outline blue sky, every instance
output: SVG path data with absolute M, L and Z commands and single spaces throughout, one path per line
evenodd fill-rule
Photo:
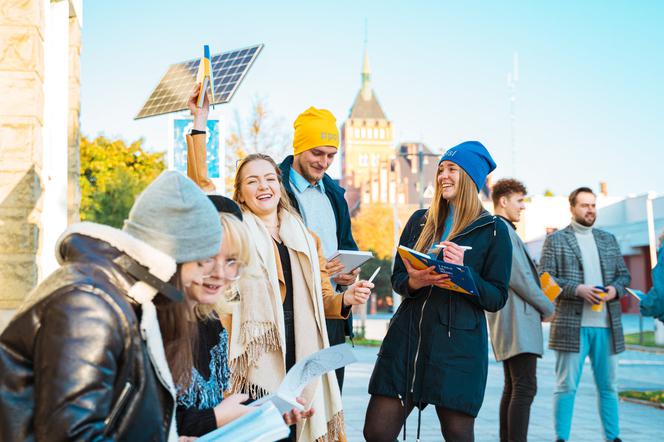
M 298 114 L 311 105 L 330 109 L 340 121 L 346 118 L 360 84 L 365 17 L 369 23 L 368 42 L 373 88 L 397 132 L 397 141 L 422 141 L 437 151 L 471 138 L 488 146 L 499 166 L 493 178 L 513 175 L 507 74 L 512 68 L 512 54 L 518 51 L 520 64 L 516 111 L 518 158 L 516 176 L 527 184 L 531 194 L 550 189 L 561 195 L 582 184 L 597 188 L 600 181 L 607 181 L 610 194 L 642 193 L 652 189 L 664 194 L 664 182 L 659 174 L 664 167 L 664 41 L 664 2 L 651 1 L 467 2 L 429 1 L 190 1 L 132 2 L 121 0 L 111 2 L 89 1 L 84 4 L 83 41 L 81 68 L 82 132 L 90 137 L 101 133 L 130 141 L 143 137 L 149 149 L 167 149 L 168 117 L 132 120 L 170 63 L 200 56 L 202 44 L 210 44 L 213 53 L 264 42 L 265 48 L 230 104 L 222 110 L 230 120 L 236 110 L 247 115 L 255 96 L 265 97 L 271 110 L 288 131 Z

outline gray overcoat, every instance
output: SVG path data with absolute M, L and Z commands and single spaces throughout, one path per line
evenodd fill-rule
M 541 319 L 554 313 L 554 306 L 542 292 L 537 269 L 524 244 L 512 226 L 500 217 L 502 222 L 507 224 L 513 251 L 511 276 L 509 286 L 507 303 L 502 309 L 494 313 L 487 312 L 487 318 L 490 330 L 491 341 L 496 361 L 503 361 L 519 354 L 530 353 L 541 356 L 544 352 Z

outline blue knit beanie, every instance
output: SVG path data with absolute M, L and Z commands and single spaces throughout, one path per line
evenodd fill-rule
M 449 161 L 453 162 L 463 169 L 468 174 L 475 184 L 479 192 L 485 184 L 487 175 L 496 168 L 496 164 L 488 151 L 480 142 L 474 141 L 466 141 L 447 150 L 441 158 L 439 164 L 443 161 Z

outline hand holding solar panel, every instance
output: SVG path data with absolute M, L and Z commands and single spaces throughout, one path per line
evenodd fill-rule
M 206 130 L 207 120 L 209 112 L 209 95 L 205 94 L 201 107 L 198 105 L 200 101 L 199 97 L 201 89 L 200 84 L 196 84 L 193 88 L 187 104 L 190 111 L 193 117 L 193 129 L 205 131 Z
M 171 65 L 149 97 L 135 119 L 187 110 L 192 88 L 198 84 L 197 79 L 201 58 L 196 58 L 191 60 Z M 210 59 L 210 74 L 214 96 L 210 102 L 212 105 L 225 103 L 229 102 L 262 49 L 264 45 L 260 44 L 254 46 L 213 55 Z

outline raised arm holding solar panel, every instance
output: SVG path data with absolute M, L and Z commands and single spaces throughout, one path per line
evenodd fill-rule
M 203 106 L 199 108 L 197 104 L 198 97 L 200 88 L 200 84 L 195 84 L 193 88 L 187 104 L 190 111 L 193 117 L 193 130 L 205 131 L 209 112 L 209 98 L 207 94 L 204 99 Z
M 207 138 L 206 133 L 209 110 L 209 96 L 206 94 L 201 108 L 197 106 L 198 95 L 200 88 L 197 83 L 192 90 L 187 103 L 193 117 L 193 128 L 190 134 L 186 134 L 187 150 L 187 175 L 204 191 L 208 193 L 217 191 L 214 184 L 208 177 L 208 171 L 206 146 Z

